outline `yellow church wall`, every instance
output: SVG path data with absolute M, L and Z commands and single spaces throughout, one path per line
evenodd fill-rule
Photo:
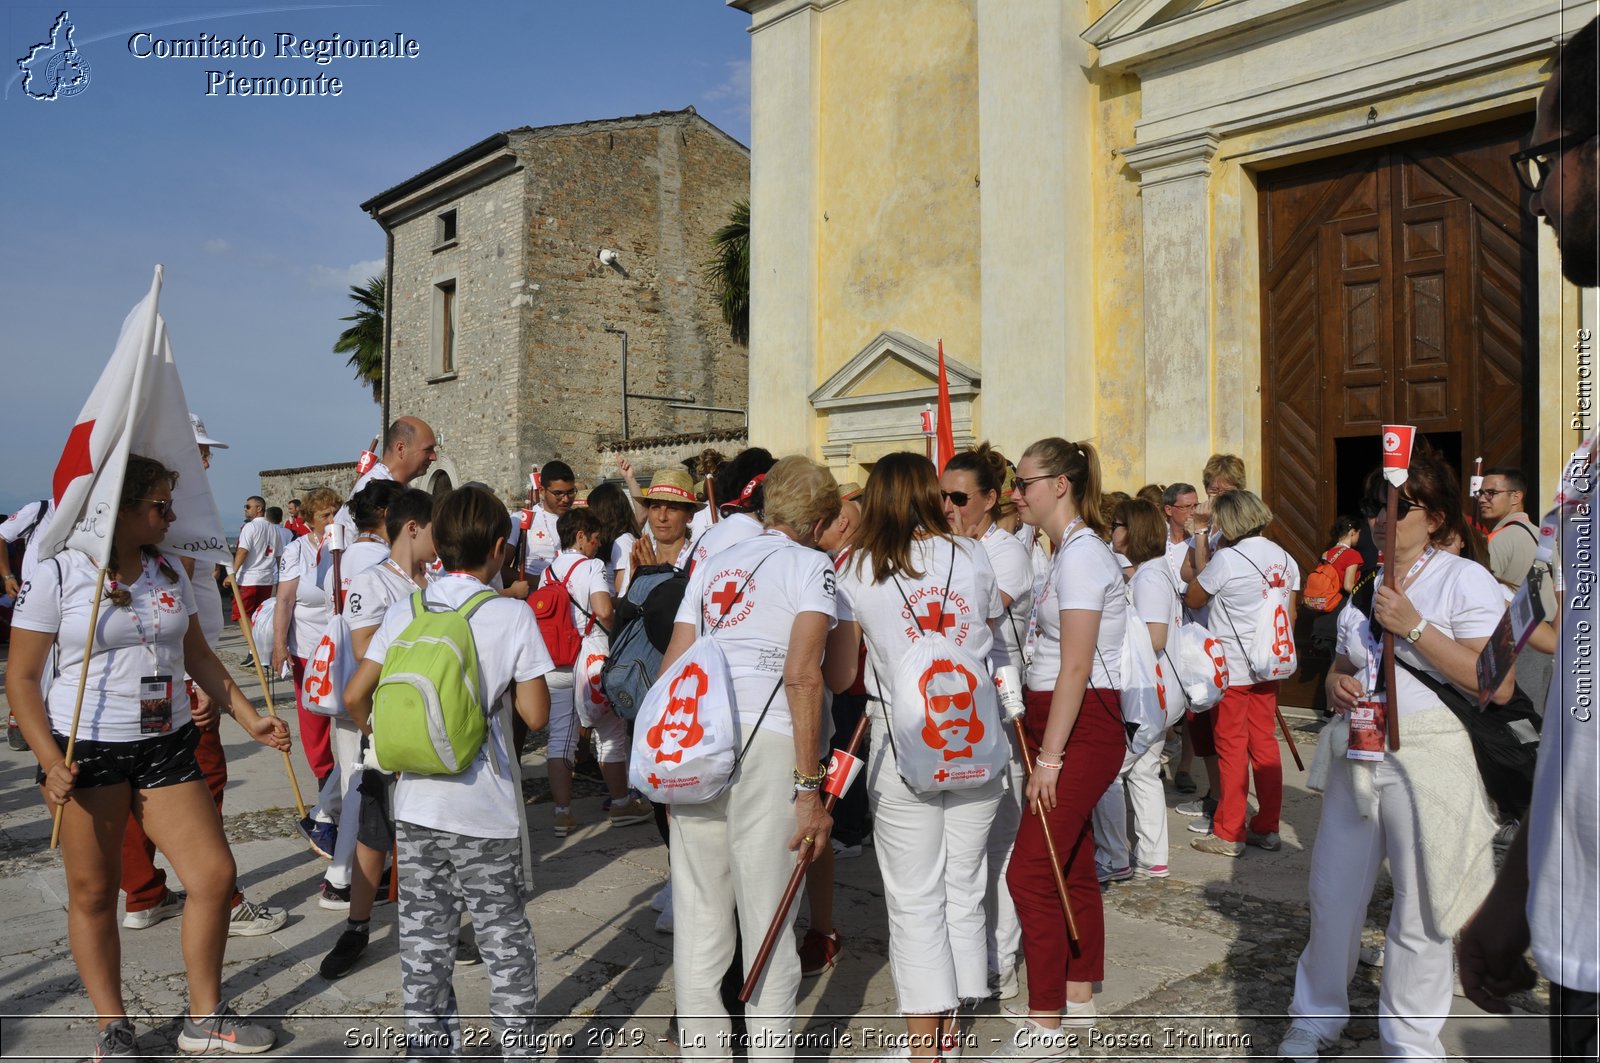
M 980 365 L 979 177 L 977 99 L 976 0 L 855 0 L 823 9 L 819 22 L 818 238 L 817 257 L 817 381 L 825 380 L 882 331 L 899 330 L 931 344 L 942 337 L 948 354 L 972 366 Z M 827 435 L 826 417 L 818 415 L 813 424 L 813 446 L 819 449 Z M 916 442 L 918 425 L 907 424 L 907 441 Z

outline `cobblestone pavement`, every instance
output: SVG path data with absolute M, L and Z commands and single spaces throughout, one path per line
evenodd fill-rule
M 1319 805 L 1290 763 L 1281 850 L 1230 861 L 1193 852 L 1182 816 L 1170 815 L 1172 878 L 1114 884 L 1106 894 L 1108 977 L 1097 998 L 1103 1019 L 1080 1046 L 1089 1057 L 1199 1059 L 1272 1056 L 1283 1031 L 1296 960 L 1308 934 L 1304 884 Z M 581 827 L 566 839 L 554 838 L 538 734 L 524 758 L 537 891 L 529 910 L 540 947 L 540 1005 L 553 1054 L 566 1058 L 662 1057 L 677 1054 L 665 1035 L 673 1004 L 670 935 L 658 933 L 649 902 L 666 879 L 666 854 L 651 824 L 612 829 L 601 820 L 599 780 L 580 774 L 574 806 Z M 319 909 L 315 896 L 324 864 L 307 853 L 296 831 L 281 757 L 258 748 L 225 722 L 230 773 L 225 822 L 248 897 L 289 909 L 289 924 L 272 936 L 229 940 L 224 991 L 244 1013 L 262 1017 L 280 1036 L 274 1058 L 345 1059 L 400 1056 L 398 964 L 391 906 L 377 908 L 369 954 L 351 976 L 329 984 L 315 970 L 342 928 L 343 914 Z M 26 753 L 0 753 L 0 1054 L 6 1058 L 79 1059 L 93 1042 L 93 1021 L 66 944 L 64 879 L 57 854 L 45 850 L 50 826 L 32 786 L 33 760 Z M 887 929 L 874 850 L 837 864 L 834 911 L 847 948 L 833 971 L 803 984 L 799 1007 L 800 1053 L 844 1059 L 882 1055 L 903 1030 L 886 961 Z M 126 997 L 147 1056 L 171 1055 L 186 996 L 179 946 L 181 919 L 121 936 Z M 1471 1059 L 1522 1058 L 1544 1045 L 1544 986 L 1516 1002 L 1521 1018 L 1487 1017 L 1459 998 L 1445 1035 L 1449 1051 Z M 1328 1054 L 1355 1058 L 1375 1053 L 1378 970 L 1362 967 L 1350 987 L 1353 1018 L 1342 1041 Z M 966 1056 L 976 1059 L 1001 1047 L 1013 1029 L 993 1000 L 980 1006 L 967 1028 Z M 457 969 L 456 984 L 467 1029 L 482 1030 L 488 980 L 481 966 Z M 1388 912 L 1388 882 L 1380 879 L 1365 940 L 1376 944 Z M 1316 740 L 1316 724 L 1298 722 L 1296 738 L 1308 763 Z M 235 637 L 224 644 L 222 658 L 231 664 L 243 655 Z M 297 750 L 295 757 L 306 796 L 309 776 Z M 494 1055 L 493 1045 L 480 1044 L 467 1054 Z

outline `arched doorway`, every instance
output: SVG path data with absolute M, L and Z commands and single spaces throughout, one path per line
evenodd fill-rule
M 427 490 L 437 499 L 449 493 L 453 488 L 451 477 L 444 469 L 436 469 L 429 479 Z

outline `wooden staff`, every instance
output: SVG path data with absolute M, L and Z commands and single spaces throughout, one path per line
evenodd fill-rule
M 812 861 L 812 846 L 807 844 L 798 859 L 771 923 L 739 994 L 739 1001 L 748 1003 L 779 939 L 783 934 L 787 915 L 799 890 L 805 881 L 806 873 Z M 864 711 L 845 750 L 849 757 L 855 756 L 869 723 L 869 715 Z M 823 807 L 830 815 L 838 800 L 836 795 L 828 792 L 823 799 Z
M 1285 740 L 1289 748 L 1298 769 L 1304 773 L 1305 769 L 1304 764 L 1286 720 L 1281 711 L 1275 704 L 1275 714 Z
M 107 571 L 102 567 L 99 571 L 91 612 L 88 637 L 82 663 L 72 722 L 64 755 L 64 764 L 71 769 L 75 747 L 76 733 L 80 721 L 82 705 L 85 697 L 87 678 Z M 49 849 L 58 848 L 64 805 L 56 805 L 53 814 L 53 823 Z
M 1399 715 L 1396 692 L 1394 634 L 1386 629 L 1383 638 L 1383 676 L 1386 694 L 1386 710 L 1389 750 L 1400 751 L 1401 745 L 1398 721 Z M 1395 565 L 1399 493 L 1399 488 L 1389 482 L 1387 490 L 1386 540 L 1384 544 L 1385 564 L 1384 584 L 1392 589 L 1398 589 L 1399 574 Z
M 1054 879 L 1067 925 L 1068 936 L 1073 943 L 1077 943 L 1079 938 L 1060 859 L 1047 816 L 1040 812 L 1040 823 Z M 1020 717 L 1014 721 L 1025 772 L 1025 780 L 1031 780 L 1034 768 L 1033 757 L 1029 749 L 1024 720 Z
M 709 449 L 703 451 L 696 464 L 696 470 L 703 480 L 705 487 L 706 498 L 710 513 L 710 517 L 713 524 L 719 522 L 720 517 L 713 479 L 714 474 L 719 464 L 713 460 L 716 451 Z
M 250 650 L 250 655 L 262 689 L 268 716 L 277 718 L 269 685 L 260 659 L 261 655 L 257 647 L 249 614 L 244 605 L 237 581 L 230 566 L 224 566 L 238 613 L 240 627 Z M 282 755 L 294 797 L 296 809 L 300 818 L 305 818 L 307 812 L 294 770 L 289 750 L 283 750 Z

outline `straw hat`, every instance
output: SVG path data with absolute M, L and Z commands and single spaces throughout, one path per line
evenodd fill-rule
M 838 494 L 841 501 L 846 501 L 858 498 L 863 493 L 863 488 L 853 480 L 839 485 L 838 490 Z
M 680 468 L 667 467 L 656 470 L 648 487 L 641 493 L 640 498 L 645 502 L 667 502 L 680 504 L 697 509 L 705 503 L 696 498 L 693 482 L 687 472 Z

